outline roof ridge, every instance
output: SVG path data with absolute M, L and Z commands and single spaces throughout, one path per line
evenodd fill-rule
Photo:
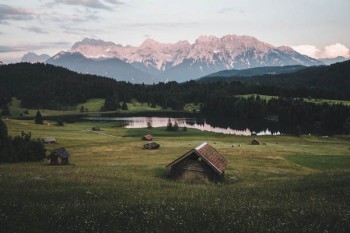
M 208 144 L 207 142 L 203 142 L 203 143 L 195 148 L 193 148 L 197 151 L 201 149 L 203 147 Z

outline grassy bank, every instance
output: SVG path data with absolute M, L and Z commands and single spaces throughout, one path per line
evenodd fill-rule
M 163 129 L 125 129 L 112 122 L 89 122 L 67 123 L 62 128 L 53 124 L 35 125 L 30 121 L 6 120 L 11 135 L 18 135 L 22 130 L 31 131 L 34 137 L 53 136 L 57 138 L 58 144 L 47 146 L 47 150 L 63 146 L 71 153 L 70 165 L 63 167 L 48 167 L 45 161 L 37 163 L 0 164 L 0 232 L 7 232 L 348 232 L 350 228 L 350 167 L 349 163 L 350 151 L 350 139 L 346 137 L 332 137 L 326 138 L 311 136 L 294 137 L 286 136 L 264 136 L 259 138 L 265 145 L 254 146 L 250 144 L 251 137 L 217 134 L 190 129 L 186 132 L 168 132 Z M 167 178 L 165 165 L 206 140 L 230 161 L 226 171 L 226 179 L 224 183 L 215 185 L 193 184 L 172 181 Z M 152 133 L 162 148 L 155 151 L 143 150 L 141 138 L 145 133 Z M 93 132 L 89 129 L 93 126 L 101 127 L 102 132 Z

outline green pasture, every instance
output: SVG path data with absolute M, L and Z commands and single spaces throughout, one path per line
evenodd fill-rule
M 57 144 L 47 146 L 47 153 L 54 148 L 65 147 L 71 155 L 68 166 L 48 166 L 47 161 L 12 164 L 0 164 L 0 232 L 285 232 L 350 232 L 350 138 L 346 136 L 337 136 L 325 138 L 314 136 L 260 136 L 261 145 L 250 145 L 251 137 L 217 134 L 191 129 L 184 131 L 180 127 L 178 132 L 168 132 L 164 128 L 142 129 L 126 129 L 113 122 L 88 122 L 66 123 L 63 127 L 47 121 L 42 125 L 35 125 L 32 121 L 5 120 L 11 136 L 19 135 L 21 131 L 32 132 L 33 137 L 53 136 L 57 137 Z M 215 184 L 186 183 L 168 179 L 166 165 L 204 141 L 208 142 L 230 161 L 225 172 L 226 179 L 223 183 Z M 161 146 L 159 150 L 144 150 L 141 136 L 150 132 Z M 91 131 L 92 126 L 101 127 L 100 133 Z
M 80 110 L 82 105 L 86 111 L 82 112 L 85 114 L 92 115 L 97 115 L 101 113 L 101 108 L 104 104 L 104 99 L 97 98 L 95 99 L 89 99 L 87 102 L 79 104 L 75 106 L 69 106 L 64 109 L 60 110 L 56 110 L 40 109 L 41 114 L 44 116 L 58 116 L 76 114 L 81 114 Z M 128 107 L 128 110 L 119 110 L 113 112 L 128 113 L 133 113 L 149 111 L 168 111 L 163 109 L 158 106 L 156 108 L 152 108 L 146 103 L 141 103 L 133 99 L 130 103 L 127 103 Z M 13 98 L 9 106 L 11 117 L 19 117 L 21 113 L 24 116 L 35 116 L 38 109 L 30 109 L 22 108 L 20 102 L 17 98 Z M 27 110 L 29 114 L 23 114 Z

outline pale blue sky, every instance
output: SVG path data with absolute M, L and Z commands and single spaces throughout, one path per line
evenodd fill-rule
M 0 0 L 0 61 L 14 61 L 29 51 L 53 55 L 61 50 L 68 50 L 73 43 L 87 37 L 97 38 L 122 44 L 140 45 L 148 36 L 160 42 L 175 42 L 179 40 L 187 40 L 192 43 L 199 35 L 214 35 L 220 37 L 228 34 L 249 35 L 276 46 L 287 45 L 309 53 L 315 57 L 328 56 L 331 50 L 332 54 L 349 55 L 350 41 L 350 0 L 206 0 L 77 0 Z

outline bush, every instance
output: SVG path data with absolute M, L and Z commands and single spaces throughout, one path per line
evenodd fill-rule
M 9 136 L 5 138 L 0 145 L 0 162 L 8 162 L 12 163 L 14 162 L 35 161 L 39 161 L 45 158 L 45 146 L 39 139 L 35 140 L 31 140 L 31 133 L 26 133 L 22 131 L 21 135 L 15 136 L 12 140 Z
M 57 119 L 56 125 L 59 126 L 64 126 L 64 122 L 63 121 L 59 119 L 58 121 Z

